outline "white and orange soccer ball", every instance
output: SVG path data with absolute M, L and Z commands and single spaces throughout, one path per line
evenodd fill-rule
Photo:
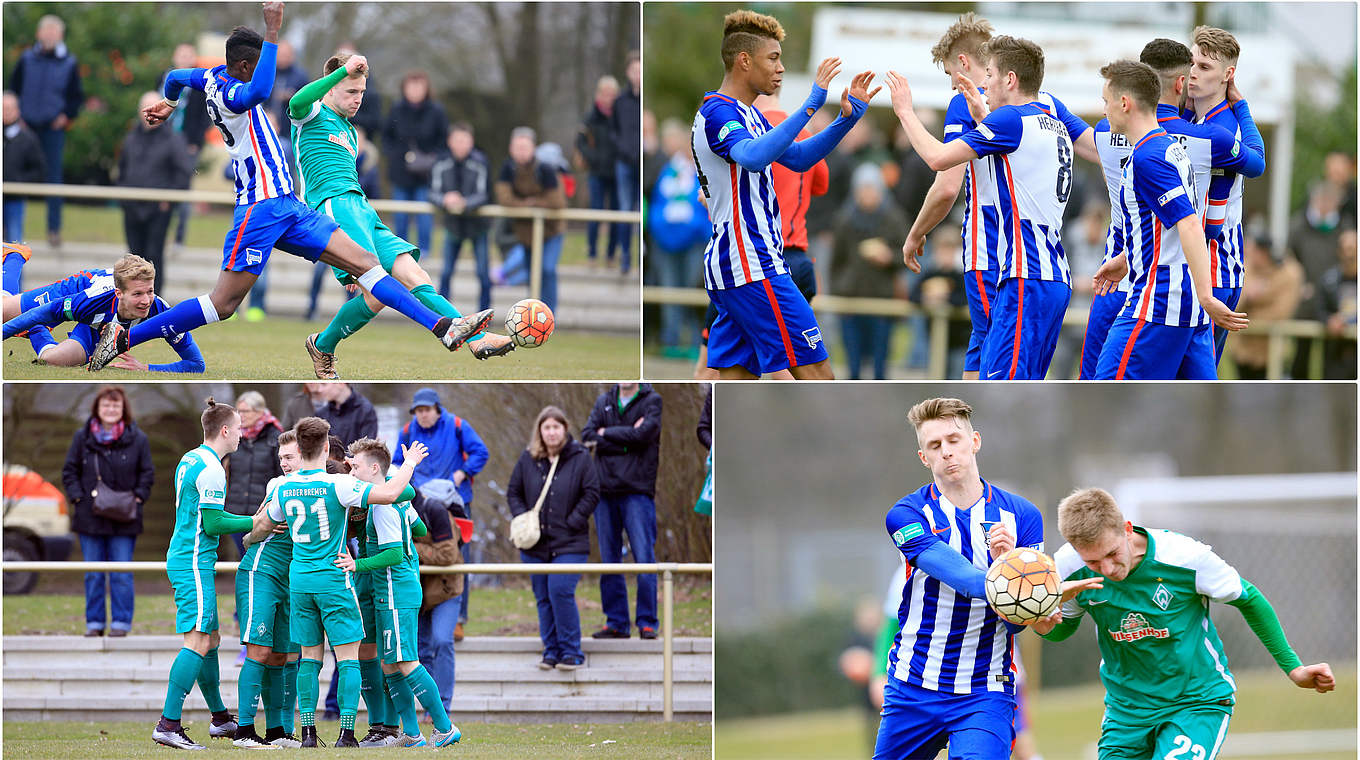
M 1061 600 L 1061 581 L 1052 558 L 1035 549 L 1022 547 L 1013 549 L 1003 554 L 991 565 L 986 574 L 986 593 L 988 601 L 999 616 L 1013 624 L 1029 624 L 1049 616 L 1057 609 Z
M 553 313 L 545 303 L 536 299 L 524 299 L 512 305 L 505 319 L 505 325 L 508 333 L 517 346 L 524 348 L 535 348 L 544 344 L 554 331 L 555 322 Z

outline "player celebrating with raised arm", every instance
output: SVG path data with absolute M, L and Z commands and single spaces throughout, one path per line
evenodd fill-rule
M 136 254 L 126 254 L 110 269 L 84 270 L 49 285 L 17 294 L 5 293 L 3 297 L 4 339 L 26 334 L 40 363 L 56 366 L 81 366 L 88 362 L 98 340 L 100 325 L 113 321 L 133 325 L 169 309 L 169 303 L 154 294 L 155 267 Z M 130 370 L 165 372 L 202 373 L 206 367 L 203 356 L 190 334 L 165 338 L 182 359 L 178 362 L 148 365 L 140 362 L 130 355 L 123 356 L 112 366 Z M 78 323 L 60 343 L 53 338 L 49 329 L 70 321 Z
M 886 77 L 894 108 L 912 145 L 933 170 L 940 171 L 988 156 L 990 180 L 989 199 L 996 205 L 997 291 L 979 361 L 980 379 L 1044 379 L 1053 355 L 1071 293 L 1069 268 L 1061 240 L 1062 215 L 1072 188 L 1073 135 L 1086 138 L 1089 127 L 1078 119 L 1080 127 L 1065 123 L 1065 107 L 1039 98 L 1044 69 L 1043 51 L 1031 41 L 1000 35 L 987 41 L 980 50 L 986 73 L 982 84 L 991 112 L 974 127 L 946 144 L 934 139 L 914 112 L 910 88 L 905 78 L 893 71 Z M 982 113 L 981 98 L 968 78 L 960 78 L 961 91 L 973 111 Z
M 1144 46 L 1139 61 L 1150 66 L 1158 75 L 1161 88 L 1157 111 L 1157 123 L 1185 148 L 1193 169 L 1193 187 L 1199 196 L 1194 203 L 1200 211 L 1222 209 L 1231 186 L 1211 183 L 1212 172 L 1241 172 L 1242 176 L 1257 177 L 1265 170 L 1264 144 L 1253 122 L 1245 100 L 1236 100 L 1232 107 L 1242 123 L 1242 139 L 1215 124 L 1194 124 L 1182 118 L 1179 109 L 1192 62 L 1192 52 L 1181 42 L 1159 37 Z M 1080 379 L 1093 379 L 1100 354 L 1110 327 L 1123 306 L 1132 287 L 1131 279 L 1124 277 L 1115 290 L 1094 297 L 1090 309 L 1081 355 Z M 1111 130 L 1108 119 L 1103 119 L 1096 127 L 1096 141 L 1112 209 L 1118 209 L 1123 169 L 1133 145 L 1124 134 Z M 1124 253 L 1122 215 L 1112 212 L 1106 242 L 1105 264 Z M 1222 219 L 1211 216 L 1204 219 L 1204 237 L 1212 242 L 1218 234 Z
M 429 276 L 417 261 L 422 251 L 390 231 L 370 204 L 359 183 L 356 159 L 359 151 L 357 133 L 350 121 L 362 104 L 369 72 L 365 56 L 343 53 L 329 58 L 324 65 L 325 76 L 301 88 L 288 102 L 293 144 L 307 205 L 334 219 L 342 230 L 365 249 L 375 251 L 383 269 L 394 277 L 421 303 L 442 316 L 458 319 L 461 313 L 434 290 Z M 346 301 L 323 332 L 308 337 L 306 345 L 318 379 L 338 379 L 334 354 L 339 341 L 357 332 L 377 315 L 384 305 L 365 289 L 363 297 Z M 515 348 L 509 336 L 480 333 L 467 339 L 470 350 L 478 360 L 506 354 Z M 340 267 L 332 268 L 342 285 L 359 284 L 355 277 Z M 484 325 L 494 313 L 488 309 L 472 317 Z
M 170 117 L 185 86 L 205 91 L 208 114 L 220 132 L 231 159 L 237 189 L 233 227 L 225 237 L 222 269 L 212 292 L 184 302 L 126 331 L 118 324 L 105 324 L 89 363 L 90 371 L 98 371 L 130 347 L 159 336 L 168 339 L 232 316 L 263 270 L 274 247 L 313 261 L 320 260 L 345 270 L 376 298 L 430 330 L 449 351 L 455 350 L 485 325 L 470 317 L 455 319 L 438 314 L 418 301 L 401 283 L 384 272 L 378 258 L 355 243 L 331 218 L 307 208 L 293 193 L 293 183 L 279 139 L 268 122 L 264 108 L 274 87 L 277 36 L 283 21 L 283 2 L 265 2 L 262 7 L 266 28 L 264 37 L 246 27 L 236 27 L 226 41 L 226 64 L 212 69 L 175 69 L 166 74 L 163 100 L 143 111 L 144 120 L 154 125 Z
M 917 403 L 907 415 L 917 434 L 919 459 L 932 473 L 932 482 L 903 498 L 886 513 L 886 529 L 907 562 L 907 580 L 898 611 L 899 630 L 890 653 L 880 728 L 873 756 L 876 760 L 931 758 L 948 743 L 951 756 L 977 760 L 1003 760 L 1010 757 L 1015 707 L 1012 661 L 1013 635 L 1024 628 L 1001 620 L 985 599 L 985 572 L 995 558 L 1017 546 L 1043 549 L 1042 515 L 1032 503 L 981 480 L 976 456 L 981 446 L 981 435 L 971 427 L 971 406 L 956 398 L 934 398 Z M 1065 597 L 1100 583 L 1097 579 L 1063 585 Z
M 1116 287 L 1127 269 L 1133 288 L 1111 327 L 1097 363 L 1096 379 L 1217 379 L 1209 320 L 1233 331 L 1248 325 L 1246 315 L 1235 312 L 1214 296 L 1210 285 L 1208 257 L 1198 204 L 1202 199 L 1194 185 L 1194 170 L 1185 148 L 1160 127 L 1155 113 L 1162 86 L 1155 70 L 1143 63 L 1119 60 L 1101 68 L 1106 115 L 1112 131 L 1123 134 L 1133 147 L 1123 169 L 1118 208 L 1111 211 L 1121 215 L 1124 253 L 1103 264 L 1094 277 L 1098 296 Z
M 183 635 L 184 645 L 171 666 L 163 712 L 151 738 L 157 743 L 181 749 L 204 749 L 189 737 L 180 723 L 184 700 L 196 682 L 213 715 L 209 735 L 213 737 L 233 736 L 238 724 L 227 711 L 221 697 L 218 653 L 219 637 L 215 586 L 218 536 L 258 528 L 265 522 L 260 514 L 253 518 L 226 514 L 224 505 L 226 482 L 222 459 L 237 449 L 240 438 L 240 418 L 235 408 L 208 398 L 201 419 L 204 443 L 183 455 L 175 471 L 176 510 L 174 528 L 166 554 L 167 572 L 172 587 L 176 608 L 176 632 Z
M 827 97 L 826 88 L 839 70 L 840 58 L 827 58 L 819 65 L 811 93 L 799 109 L 775 128 L 752 105 L 758 95 L 777 92 L 784 69 L 781 59 L 782 26 L 773 17 L 742 10 L 725 16 L 722 51 L 725 73 L 720 89 L 706 93 L 694 122 L 691 142 L 714 233 L 705 251 L 705 286 L 719 313 L 709 333 L 708 364 L 727 379 L 752 379 L 788 368 L 796 379 L 833 379 L 820 328 L 809 304 L 792 281 L 784 259 L 779 205 L 774 195 L 770 165 L 776 161 L 795 172 L 807 171 L 828 154 L 867 110 L 873 72 L 861 72 L 842 94 L 840 116 L 817 135 L 795 143 L 798 134 Z
M 1236 688 L 1223 647 L 1209 613 L 1209 600 L 1236 607 L 1278 665 L 1297 686 L 1323 693 L 1333 690 L 1336 682 L 1327 662 L 1304 666 L 1289 644 L 1269 600 L 1206 545 L 1176 532 L 1135 526 L 1127 522 L 1109 493 L 1095 488 L 1075 491 L 1059 504 L 1058 529 L 1067 542 L 1054 556 L 1060 576 L 1070 581 L 1096 579 L 1104 582 L 1069 598 L 1053 616 L 1032 625 L 1037 633 L 1054 642 L 1071 637 L 1088 613 L 1096 626 L 1101 659 L 1100 676 L 1107 691 L 1098 747 L 1100 760 L 1177 757 L 1214 759 L 1221 747 L 1232 711 Z
M 352 574 L 336 566 L 335 561 L 343 552 L 349 510 L 414 498 L 414 490 L 407 487 L 415 467 L 428 452 L 419 442 L 405 450 L 406 461 L 390 481 L 375 486 L 345 474 L 326 474 L 325 465 L 329 452 L 329 422 L 309 416 L 299 421 L 295 428 L 301 463 L 297 472 L 278 481 L 259 522 L 249 535 L 252 542 L 262 540 L 275 526 L 286 523 L 292 538 L 293 554 L 289 570 L 291 636 L 302 648 L 298 679 L 302 747 L 317 747 L 315 716 L 324 634 L 335 650 L 339 682 L 338 695 L 342 727 L 335 746 L 358 747 L 353 731 L 360 690 L 358 647 L 365 634 Z
M 404 735 L 397 738 L 396 745 L 406 747 L 426 746 L 417 719 L 415 704 L 417 698 L 433 722 L 432 744 L 437 747 L 457 743 L 462 733 L 451 723 L 434 680 L 419 661 L 417 648 L 418 617 L 423 597 L 419 576 L 419 565 L 412 537 L 426 535 L 427 531 L 409 500 L 391 505 L 374 505 L 368 512 L 364 536 L 366 555 L 356 561 L 346 554 L 336 561 L 345 570 L 371 574 L 384 678 L 401 719 Z M 383 442 L 365 438 L 350 444 L 349 455 L 354 477 L 369 483 L 383 483 L 391 463 L 390 453 Z

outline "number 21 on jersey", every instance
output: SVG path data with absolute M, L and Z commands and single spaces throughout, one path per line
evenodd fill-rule
M 284 503 L 284 509 L 289 518 L 289 522 L 292 539 L 295 543 L 308 543 L 312 542 L 312 535 L 302 533 L 309 512 L 316 517 L 317 522 L 318 540 L 324 542 L 330 538 L 329 516 L 323 499 L 315 500 L 309 505 L 298 499 L 290 499 Z

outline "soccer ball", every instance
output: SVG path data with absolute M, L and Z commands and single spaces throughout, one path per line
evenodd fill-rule
M 518 347 L 532 348 L 542 346 L 553 333 L 555 323 L 553 313 L 545 303 L 536 299 L 525 299 L 516 303 L 510 308 L 505 321 L 507 331 Z
M 1000 556 L 986 572 L 986 598 L 1000 617 L 1014 624 L 1029 624 L 1053 614 L 1061 600 L 1061 583 L 1055 564 L 1051 558 L 1034 548 L 1014 548 Z

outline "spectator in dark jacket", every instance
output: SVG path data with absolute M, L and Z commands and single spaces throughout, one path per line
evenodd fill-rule
M 440 281 L 440 293 L 447 299 L 451 298 L 451 281 L 463 243 L 471 242 L 480 287 L 479 310 L 491 308 L 492 286 L 488 248 L 488 220 L 476 215 L 477 210 L 490 202 L 491 185 L 489 161 L 482 151 L 476 149 L 473 128 L 465 122 L 457 122 L 450 128 L 448 136 L 449 155 L 440 160 L 433 169 L 431 190 L 433 198 L 446 212 L 443 216 L 446 233 L 445 258 Z
M 212 126 L 206 107 L 206 95 L 203 91 L 192 88 L 185 88 L 169 121 L 173 129 L 183 135 L 194 164 L 207 138 L 207 132 Z M 172 70 L 198 67 L 197 48 L 190 42 L 177 45 L 172 55 Z M 180 245 L 184 243 L 188 219 L 192 212 L 192 204 L 186 201 L 178 204 L 174 211 L 175 223 L 175 242 Z M 163 91 L 165 73 L 156 87 L 157 92 Z
M 135 423 L 126 395 L 120 386 L 104 386 L 95 394 L 88 419 L 74 434 L 62 471 L 65 492 L 72 507 L 71 529 L 79 536 L 84 561 L 131 562 L 136 538 L 143 530 L 144 505 L 153 484 L 154 472 L 148 438 Z M 111 623 L 107 624 L 110 636 L 126 636 L 131 627 L 134 610 L 134 587 L 132 573 L 90 573 L 85 574 L 87 637 L 104 635 L 106 624 L 105 594 L 107 589 L 111 602 Z M 138 504 L 135 520 L 120 523 L 94 514 L 94 493 L 100 487 L 120 491 L 132 491 Z
M 656 518 L 655 487 L 658 465 L 662 410 L 662 398 L 647 383 L 618 383 L 598 398 L 582 433 L 583 442 L 594 445 L 596 462 L 599 472 L 601 496 L 595 514 L 601 562 L 622 562 L 623 535 L 626 530 L 633 563 L 655 563 Z M 602 604 L 606 619 L 605 627 L 591 635 L 595 638 L 629 638 L 630 632 L 627 585 L 622 575 L 607 574 L 600 577 Z M 656 639 L 658 627 L 656 608 L 656 574 L 638 574 L 637 580 L 636 622 L 641 638 Z
M 9 88 L 18 95 L 25 120 L 39 138 L 46 160 L 48 182 L 61 183 L 63 176 L 63 155 L 66 131 L 81 109 L 85 100 L 77 60 L 64 43 L 64 22 L 55 15 L 44 15 L 38 22 L 35 44 L 21 55 L 12 72 Z M 48 198 L 48 241 L 54 248 L 60 245 L 62 199 L 58 195 Z
M 584 119 L 576 140 L 580 168 L 586 170 L 590 209 L 618 209 L 616 166 L 616 151 L 611 122 L 614 104 L 619 94 L 619 83 L 613 76 L 605 75 L 598 80 L 593 102 Z M 612 265 L 622 237 L 626 232 L 626 225 L 609 224 L 606 254 L 606 261 Z M 591 221 L 586 224 L 587 253 L 590 264 L 595 265 L 597 261 L 598 222 Z
M 19 99 L 14 93 L 7 91 L 3 93 L 3 124 L 4 130 L 3 181 L 38 183 L 46 180 L 46 163 L 41 144 L 36 135 L 22 120 Z M 24 242 L 24 197 L 5 194 L 3 200 L 3 228 L 4 242 Z
M 149 127 L 143 119 L 137 119 L 122 144 L 118 162 L 118 186 L 125 187 L 188 189 L 194 166 L 194 159 L 182 134 L 163 126 L 165 121 Z M 167 280 L 164 258 L 164 250 L 174 204 L 167 201 L 124 201 L 122 205 L 126 240 L 129 250 L 140 255 L 155 267 L 161 289 L 165 289 Z M 160 92 L 146 92 L 141 99 L 138 109 L 148 108 L 161 100 Z
M 387 118 L 381 147 L 388 160 L 389 179 L 392 186 L 392 198 L 396 200 L 428 201 L 433 166 L 443 151 L 448 132 L 448 120 L 442 106 L 430 99 L 430 80 L 425 72 L 417 70 L 406 73 L 402 83 L 402 98 L 392 108 Z M 420 214 L 417 219 L 418 245 L 422 252 L 430 252 L 433 218 L 428 214 Z M 399 237 L 409 240 L 409 214 L 398 213 L 393 216 L 392 231 Z
M 511 475 L 506 496 L 512 516 L 532 510 L 546 487 L 539 514 L 541 530 L 539 542 L 520 553 L 524 563 L 583 563 L 589 556 L 589 519 L 599 499 L 599 484 L 595 465 L 584 446 L 573 440 L 568 430 L 565 414 L 556 406 L 547 406 L 538 415 L 528 447 L 519 457 Z M 575 595 L 579 574 L 531 575 L 537 607 L 543 654 L 539 667 L 545 669 L 575 670 L 585 664 L 581 648 L 580 623 Z M 550 484 L 546 481 L 555 461 L 556 466 Z
M 707 451 L 712 449 L 712 406 L 713 388 L 712 384 L 708 384 L 705 392 L 705 396 L 696 432 L 698 439 Z
M 263 396 L 258 391 L 250 390 L 241 394 L 236 401 L 236 408 L 241 419 L 241 434 L 238 449 L 228 456 L 224 462 L 227 472 L 226 511 L 239 515 L 254 515 L 265 498 L 267 486 L 271 479 L 283 474 L 278 461 L 279 436 L 283 431 L 281 424 L 269 409 Z M 230 536 L 236 544 L 239 554 L 244 556 L 243 533 L 234 533 Z
M 325 405 L 325 401 L 321 397 L 323 383 L 304 383 L 299 386 L 299 390 L 287 399 L 285 403 L 281 426 L 286 430 L 292 429 L 301 418 L 312 416 L 319 416 L 321 410 Z
M 639 172 L 641 157 L 641 102 L 640 98 L 641 78 L 641 68 L 640 55 L 635 51 L 628 54 L 626 68 L 628 87 L 622 91 L 615 101 L 611 120 L 616 151 L 616 178 L 619 200 L 619 209 L 625 211 L 636 211 L 640 209 L 639 196 Z M 630 271 L 630 257 L 632 228 L 629 224 L 623 229 L 621 264 L 621 271 L 625 274 Z
M 328 421 L 331 426 L 331 433 L 340 438 L 345 447 L 362 437 L 378 438 L 378 426 L 376 410 L 371 402 L 352 388 L 348 383 L 338 382 L 313 384 L 320 387 L 315 397 L 325 401 L 324 405 L 315 415 Z
M 1319 305 L 1318 317 L 1327 325 L 1327 337 L 1324 343 L 1324 379 L 1355 379 L 1357 371 L 1356 340 L 1340 337 L 1347 328 L 1355 328 L 1357 324 L 1357 236 L 1355 228 L 1342 230 L 1338 238 L 1337 264 L 1323 275 L 1318 295 Z
M 512 129 L 507 159 L 494 185 L 497 204 L 519 207 L 565 208 L 566 197 L 556 170 L 535 158 L 536 134 L 531 127 L 522 126 Z M 542 277 L 540 297 L 554 313 L 557 308 L 557 266 L 562 252 L 565 224 L 564 220 L 547 220 L 544 224 L 544 235 L 541 266 Z M 528 282 L 530 262 L 529 247 L 532 243 L 532 219 L 516 219 L 511 224 L 517 243 L 506 255 L 504 266 L 493 278 L 505 284 L 518 285 Z

